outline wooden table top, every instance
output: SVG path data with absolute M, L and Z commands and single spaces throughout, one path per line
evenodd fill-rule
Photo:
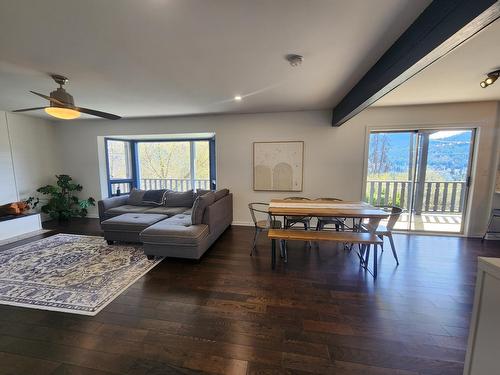
M 341 201 L 313 200 L 309 201 L 305 200 L 294 200 L 272 199 L 270 203 L 268 211 L 271 215 L 284 216 L 295 216 L 338 217 L 383 219 L 389 216 L 388 212 L 372 206 L 364 202 L 358 201 Z

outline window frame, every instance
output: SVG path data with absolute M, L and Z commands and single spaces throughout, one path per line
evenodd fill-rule
M 216 155 L 215 136 L 212 137 L 174 139 L 170 138 L 148 139 L 135 139 L 107 137 L 104 138 L 105 148 L 106 170 L 107 175 L 108 197 L 118 196 L 116 194 L 112 194 L 113 185 L 126 183 L 130 184 L 130 190 L 140 187 L 139 162 L 138 149 L 138 143 L 186 142 L 190 142 L 190 165 L 191 175 L 193 175 L 194 168 L 193 167 L 194 163 L 193 156 L 194 142 L 201 141 L 209 141 L 209 171 L 210 189 L 215 190 L 217 186 L 216 179 Z M 110 179 L 109 152 L 108 142 L 110 141 L 117 141 L 129 143 L 131 166 L 131 178 L 125 179 Z

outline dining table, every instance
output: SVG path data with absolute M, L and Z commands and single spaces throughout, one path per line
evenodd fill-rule
M 388 218 L 390 213 L 380 208 L 371 205 L 362 201 L 340 201 L 326 200 L 280 199 L 272 199 L 267 210 L 272 220 L 277 220 L 276 217 L 294 216 L 295 217 L 323 217 L 343 219 L 350 218 L 354 220 L 358 220 L 359 225 L 353 225 L 352 230 L 362 230 L 374 234 L 381 220 Z M 366 247 L 362 245 L 362 250 L 358 254 L 362 263 L 364 263 L 363 255 Z M 364 220 L 368 221 L 363 225 L 364 230 L 360 224 Z M 321 231 L 317 231 L 319 238 Z
M 268 211 L 271 216 L 289 216 L 312 217 L 328 217 L 341 218 L 368 219 L 367 228 L 373 228 L 374 232 L 381 220 L 387 218 L 390 214 L 386 211 L 380 208 L 375 207 L 363 201 L 342 201 L 320 200 L 303 200 L 281 199 L 271 199 L 269 206 Z

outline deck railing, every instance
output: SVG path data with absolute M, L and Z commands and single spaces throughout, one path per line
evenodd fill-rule
M 445 212 L 452 213 L 461 213 L 463 209 L 465 197 L 466 185 L 465 181 L 426 181 L 423 186 L 422 202 L 415 201 L 415 210 L 417 213 L 424 212 L 432 212 L 441 213 Z M 411 181 L 381 180 L 368 180 L 366 187 L 366 201 L 375 205 L 398 206 L 407 210 L 410 208 L 410 199 L 412 195 L 417 196 L 412 189 L 413 185 Z M 416 189 L 420 188 L 416 183 Z
M 198 179 L 190 180 L 192 179 L 140 179 L 140 188 L 144 190 L 167 189 L 178 191 L 186 191 L 192 189 L 201 189 L 210 190 L 210 180 Z

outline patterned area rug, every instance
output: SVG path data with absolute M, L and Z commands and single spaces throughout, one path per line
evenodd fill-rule
M 60 234 L 0 252 L 0 304 L 88 315 L 95 315 L 121 293 L 160 262 L 161 260 L 148 260 L 140 246 L 126 245 L 117 245 L 109 246 L 102 237 Z

